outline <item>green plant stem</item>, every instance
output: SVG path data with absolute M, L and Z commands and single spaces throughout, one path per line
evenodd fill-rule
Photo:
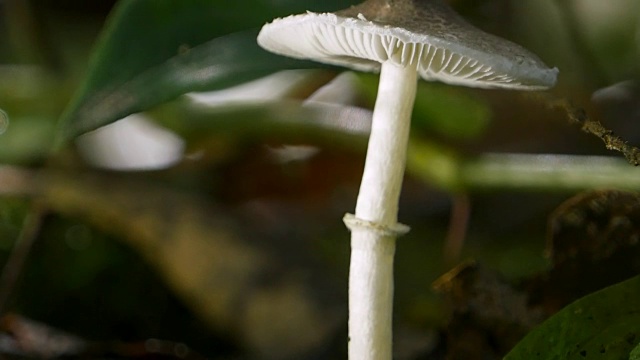
M 13 293 L 28 256 L 37 237 L 40 231 L 43 219 L 46 214 L 45 209 L 37 200 L 32 206 L 24 221 L 21 231 L 17 238 L 9 258 L 0 275 L 0 314 L 5 313 L 8 301 Z
M 605 187 L 632 189 L 640 189 L 640 169 L 632 167 L 622 159 L 596 156 L 582 156 L 560 155 L 488 154 L 465 164 L 464 168 L 463 177 L 472 188 L 503 188 L 508 189 L 560 191 L 565 190 L 582 190 Z
M 548 154 L 487 154 L 471 159 L 462 159 L 429 143 L 417 141 L 410 143 L 407 170 L 414 176 L 448 190 L 455 191 L 463 190 L 471 191 L 499 189 L 503 190 L 530 191 L 577 191 L 598 188 L 613 188 L 633 190 L 640 190 L 640 169 L 631 166 L 621 158 L 597 156 L 583 156 Z

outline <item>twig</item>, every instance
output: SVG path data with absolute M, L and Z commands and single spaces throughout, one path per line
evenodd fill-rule
M 598 137 L 604 142 L 607 149 L 622 153 L 630 164 L 636 166 L 640 165 L 640 149 L 630 145 L 625 141 L 613 133 L 613 131 L 606 129 L 600 122 L 589 117 L 584 109 L 575 107 L 567 99 L 556 99 L 546 102 L 551 109 L 559 109 L 566 113 L 571 123 L 580 125 L 582 130 Z
M 38 192 L 35 185 L 35 172 L 28 169 L 5 165 L 0 165 L 0 195 L 9 195 L 13 196 L 20 195 L 32 195 Z
M 455 194 L 452 199 L 452 206 L 448 232 L 444 247 L 443 254 L 446 266 L 449 268 L 456 264 L 460 259 L 461 252 L 467 233 L 471 209 L 471 203 L 468 195 L 463 193 L 464 194 Z

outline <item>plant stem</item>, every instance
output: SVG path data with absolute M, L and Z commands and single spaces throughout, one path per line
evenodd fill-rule
M 0 313 L 5 314 L 8 301 L 13 294 L 14 290 L 23 271 L 26 261 L 37 238 L 41 229 L 42 223 L 47 211 L 37 200 L 32 206 L 30 211 L 24 221 L 21 232 L 16 240 L 10 255 L 0 275 Z
M 471 212 L 471 202 L 467 193 L 463 193 L 452 193 L 450 222 L 446 240 L 445 239 L 443 256 L 445 267 L 447 271 L 452 268 L 460 262 L 460 258 L 465 239 L 467 234 Z
M 612 188 L 634 190 L 640 189 L 640 178 L 636 167 L 630 166 L 628 162 L 619 157 L 548 154 L 489 153 L 471 158 L 463 158 L 444 147 L 428 142 L 416 139 L 409 145 L 407 170 L 415 178 L 444 190 L 452 192 L 466 192 L 470 193 L 485 192 L 490 190 L 527 192 L 538 191 L 572 192 L 600 188 Z
M 14 166 L 0 164 L 0 196 L 12 196 L 35 195 L 38 193 L 38 187 L 36 183 L 36 178 L 37 174 L 35 171 L 25 168 Z
M 372 123 L 364 172 L 356 207 L 355 216 L 348 214 L 344 220 L 352 233 L 349 289 L 349 360 L 386 360 L 392 357 L 393 265 L 396 237 L 408 231 L 408 227 L 397 223 L 398 203 L 406 161 L 406 153 L 410 127 L 411 116 L 417 84 L 417 74 L 415 66 L 400 67 L 390 62 L 382 64 L 379 88 Z

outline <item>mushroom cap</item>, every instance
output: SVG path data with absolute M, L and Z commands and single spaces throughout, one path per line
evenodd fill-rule
M 550 69 L 536 55 L 516 44 L 482 31 L 471 25 L 441 0 L 370 0 L 335 13 L 309 13 L 277 19 L 263 27 L 258 37 L 258 43 L 264 48 L 275 53 L 301 59 L 308 59 L 358 70 L 376 72 L 380 70 L 381 63 L 391 61 L 401 66 L 416 66 L 420 76 L 426 80 L 436 80 L 452 84 L 485 88 L 510 88 L 526 90 L 546 89 L 555 85 L 558 72 L 556 68 Z

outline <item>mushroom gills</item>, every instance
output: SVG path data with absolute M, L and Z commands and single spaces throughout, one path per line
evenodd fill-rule
M 365 32 L 349 26 L 338 26 L 325 22 L 308 22 L 302 24 L 301 29 L 311 40 L 308 44 L 309 49 L 304 51 L 288 49 L 292 52 L 307 54 L 302 58 L 313 58 L 326 63 L 339 65 L 347 62 L 361 70 L 378 72 L 382 62 L 391 61 L 400 66 L 417 66 L 418 72 L 425 80 L 436 81 L 441 81 L 452 84 L 469 84 L 475 87 L 499 87 L 506 84 L 517 87 L 524 85 L 511 76 L 497 72 L 493 67 L 448 49 L 425 43 L 406 42 L 391 34 L 380 34 Z

